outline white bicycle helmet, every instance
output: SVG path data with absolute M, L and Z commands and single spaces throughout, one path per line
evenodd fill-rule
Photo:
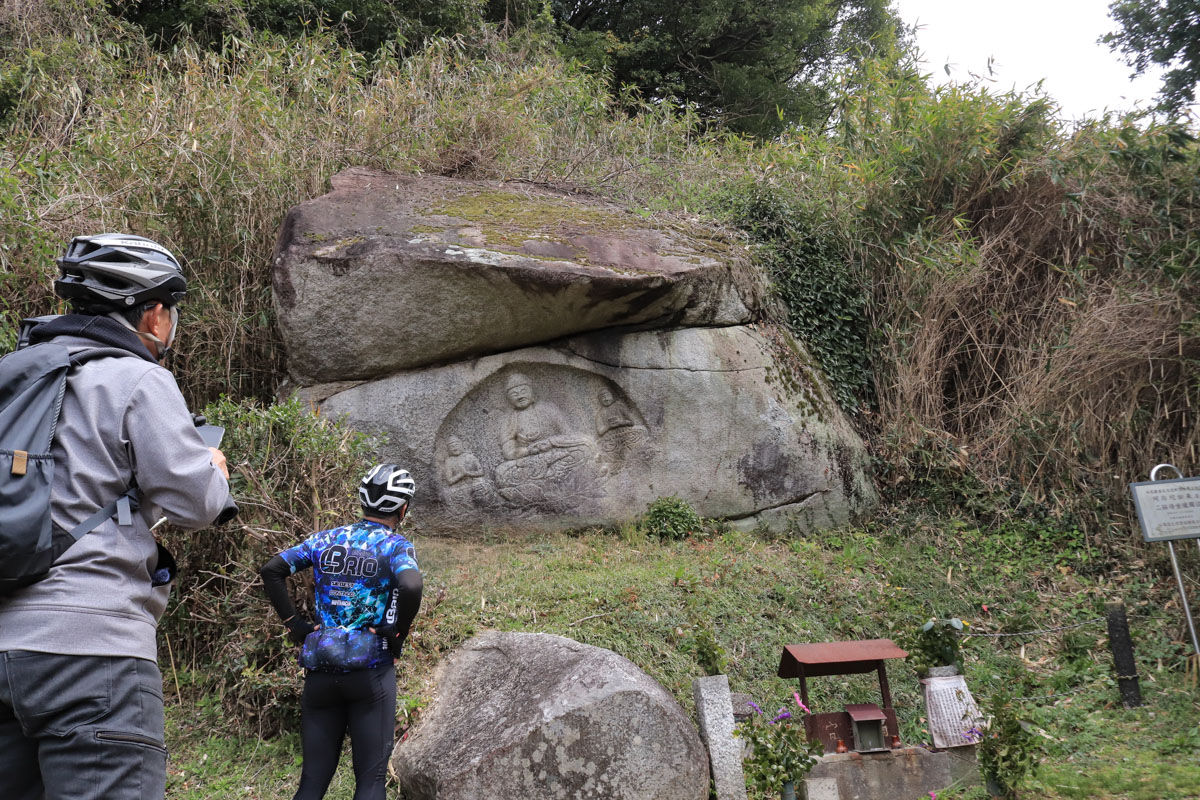
M 61 275 L 54 285 L 56 295 L 70 302 L 77 311 L 88 313 L 105 313 L 116 310 L 130 310 L 155 301 L 171 308 L 184 298 L 187 286 L 179 262 L 171 252 L 161 245 L 143 237 L 124 234 L 107 233 L 74 238 L 57 262 Z
M 415 492 L 415 483 L 408 471 L 393 464 L 380 464 L 373 467 L 363 478 L 359 487 L 360 502 L 364 509 L 380 514 L 387 515 L 395 514 L 410 501 Z

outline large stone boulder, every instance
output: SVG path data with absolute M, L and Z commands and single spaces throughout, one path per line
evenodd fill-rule
M 280 234 L 274 270 L 275 301 L 293 387 L 328 415 L 343 416 L 357 429 L 383 434 L 379 456 L 405 464 L 418 479 L 420 510 L 413 521 L 426 532 L 473 532 L 485 527 L 556 528 L 631 521 L 658 497 L 679 496 L 705 516 L 727 518 L 739 526 L 782 528 L 794 519 L 805 529 L 842 524 L 874 502 L 863 443 L 833 401 L 813 361 L 785 329 L 765 323 L 762 281 L 737 237 L 692 221 L 649 221 L 625 209 L 531 185 L 409 177 L 355 168 L 335 176 L 331 193 L 292 209 Z
M 408 800 L 477 800 L 483 798 L 602 800 L 705 800 L 710 787 L 706 752 L 684 711 L 662 687 L 624 658 L 612 652 L 553 635 L 489 632 L 469 641 L 438 666 L 435 697 L 407 738 L 397 746 L 391 763 Z
M 805 529 L 843 523 L 874 500 L 865 472 L 866 451 L 793 341 L 781 328 L 740 326 L 617 334 L 602 332 L 421 370 L 407 371 L 366 383 L 313 386 L 303 392 L 328 415 L 345 418 L 358 429 L 386 434 L 380 456 L 406 465 L 419 481 L 419 511 L 414 520 L 426 533 L 510 526 L 551 528 L 630 521 L 658 497 L 674 495 L 689 501 L 702 515 L 779 526 L 785 514 L 797 516 Z
M 620 326 L 652 327 L 745 324 L 754 318 L 762 288 L 749 268 L 745 247 L 715 229 L 677 221 L 656 227 L 627 210 L 525 184 L 505 184 L 411 177 L 353 167 L 333 177 L 331 193 L 293 208 L 281 228 L 273 268 L 275 303 L 291 376 L 300 384 L 369 378 L 425 365 L 521 347 L 587 331 Z

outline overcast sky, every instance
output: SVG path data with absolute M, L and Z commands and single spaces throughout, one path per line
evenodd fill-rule
M 1107 15 L 1109 0 L 1009 0 L 1000 3 L 977 0 L 892 0 L 904 22 L 923 26 L 917 33 L 917 44 L 936 83 L 970 80 L 969 71 L 987 77 L 988 57 L 993 57 L 994 85 L 998 90 L 1023 89 L 1044 78 L 1044 90 L 1061 105 L 1063 117 L 1068 120 L 1098 115 L 1104 110 L 1125 110 L 1149 106 L 1160 85 L 1159 72 L 1130 81 L 1130 69 L 1118 54 L 1096 40 L 1116 27 Z M 948 77 L 942 68 L 948 63 L 951 69 Z

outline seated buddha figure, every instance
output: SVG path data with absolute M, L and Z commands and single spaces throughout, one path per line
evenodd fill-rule
M 554 492 L 554 486 L 594 459 L 594 445 L 591 439 L 572 431 L 560 409 L 552 401 L 538 400 L 529 379 L 521 373 L 512 373 L 505 383 L 505 396 L 512 410 L 501 429 L 501 449 L 504 461 L 497 466 L 495 476 L 501 495 L 512 501 L 525 500 L 535 502 Z

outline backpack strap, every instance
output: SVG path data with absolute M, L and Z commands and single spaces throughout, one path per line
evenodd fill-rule
M 73 540 L 77 541 L 108 519 L 116 516 L 118 525 L 124 527 L 132 525 L 132 512 L 137 510 L 140 505 L 140 490 L 135 486 L 100 509 L 74 527 L 69 533 Z M 115 347 L 95 347 L 78 351 L 69 357 L 69 366 L 74 367 L 92 360 L 107 357 L 138 357 L 134 353 Z
M 137 354 L 121 348 L 115 347 L 102 346 L 98 347 L 91 347 L 77 351 L 69 356 L 69 361 L 71 366 L 75 366 L 95 359 L 107 357 L 127 357 L 140 358 Z
M 73 540 L 77 541 L 108 519 L 116 515 L 119 526 L 129 526 L 132 522 L 132 513 L 140 506 L 140 491 L 135 487 L 97 511 L 74 527 L 69 533 Z

